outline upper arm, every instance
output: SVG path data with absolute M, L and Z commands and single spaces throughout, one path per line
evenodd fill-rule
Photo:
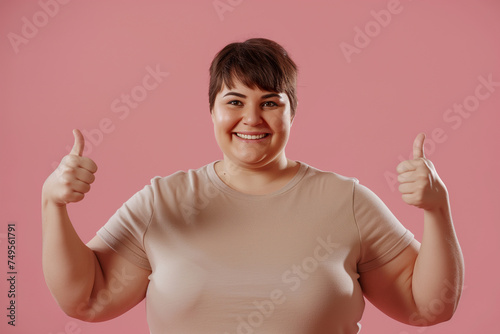
M 412 314 L 416 314 L 417 310 L 413 297 L 412 288 L 412 278 L 414 265 L 419 252 L 420 244 L 417 240 L 413 240 L 410 245 L 390 261 L 381 266 L 365 272 L 361 272 L 359 280 L 364 294 L 370 302 L 387 315 L 399 321 L 409 324 L 411 321 Z
M 140 267 L 119 255 L 102 241 L 100 237 L 96 236 L 86 244 L 94 253 L 96 258 L 95 265 L 95 276 L 94 287 L 88 304 L 81 307 L 77 312 L 81 320 L 90 321 L 104 321 L 119 316 L 130 309 L 144 299 L 149 281 L 148 277 L 152 271 Z

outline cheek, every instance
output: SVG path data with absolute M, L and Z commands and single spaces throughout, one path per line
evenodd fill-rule
M 290 118 L 289 116 L 281 115 L 268 119 L 268 123 L 275 132 L 283 133 L 284 132 L 289 132 L 290 127 L 291 123 Z
M 214 126 L 217 132 L 224 132 L 229 130 L 233 128 L 236 121 L 234 116 L 230 115 L 232 114 L 221 110 L 214 111 L 213 116 L 212 118 L 214 123 Z

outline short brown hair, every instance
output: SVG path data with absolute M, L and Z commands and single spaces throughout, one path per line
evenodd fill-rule
M 234 79 L 238 79 L 245 85 L 250 88 L 254 88 L 256 86 L 262 90 L 280 93 L 286 93 L 290 101 L 292 118 L 294 116 L 297 106 L 296 88 L 297 68 L 285 49 L 276 42 L 262 38 L 253 38 L 242 42 L 232 43 L 223 48 L 215 57 L 212 62 L 210 68 L 209 98 L 210 112 L 212 112 L 216 96 L 221 90 L 224 85 L 231 89 L 234 87 Z

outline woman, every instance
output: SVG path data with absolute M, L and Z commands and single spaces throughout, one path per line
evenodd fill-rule
M 146 297 L 148 322 L 152 333 L 285 333 L 289 334 L 358 333 L 364 305 L 363 295 L 386 314 L 404 323 L 424 326 L 446 321 L 453 315 L 462 290 L 463 260 L 451 219 L 447 190 L 423 152 L 424 135 L 419 133 L 414 143 L 414 158 L 398 165 L 400 188 L 404 202 L 424 209 L 424 233 L 421 246 L 393 215 L 379 198 L 355 179 L 319 170 L 302 162 L 286 159 L 285 150 L 296 109 L 296 66 L 281 46 L 267 39 L 250 39 L 245 42 L 228 44 L 213 60 L 210 70 L 209 103 L 216 138 L 224 158 L 197 169 L 156 178 L 124 204 L 86 246 L 73 229 L 66 210 L 67 203 L 80 201 L 90 189 L 97 167 L 93 161 L 83 156 L 84 138 L 78 130 L 74 131 L 75 143 L 71 153 L 62 159 L 60 166 L 45 182 L 42 193 L 43 237 L 43 267 L 48 286 L 61 307 L 68 315 L 87 321 L 101 321 L 121 315 Z

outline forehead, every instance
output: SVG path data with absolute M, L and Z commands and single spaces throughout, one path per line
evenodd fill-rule
M 248 96 L 251 95 L 255 95 L 262 96 L 260 95 L 278 94 L 282 99 L 287 97 L 286 93 L 273 91 L 274 90 L 263 90 L 255 84 L 252 88 L 245 84 L 240 80 L 236 78 L 233 78 L 232 86 L 230 87 L 223 83 L 221 89 L 217 95 L 222 96 L 226 95 L 229 92 L 235 92 L 243 94 Z

